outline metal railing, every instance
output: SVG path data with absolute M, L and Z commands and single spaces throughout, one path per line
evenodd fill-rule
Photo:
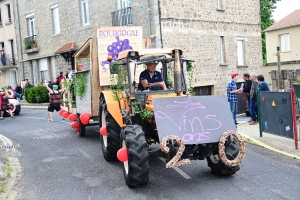
M 37 35 L 32 35 L 34 36 L 29 36 L 24 38 L 24 49 L 27 50 L 32 49 L 37 47 L 36 36 Z
M 4 54 L 0 53 L 0 66 L 10 66 L 17 65 L 17 55 L 15 54 Z
M 112 18 L 112 26 L 123 26 L 132 25 L 132 15 L 131 13 L 132 7 L 127 7 L 113 12 L 111 12 Z

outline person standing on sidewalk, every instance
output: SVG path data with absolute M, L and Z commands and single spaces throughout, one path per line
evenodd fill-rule
M 236 125 L 238 124 L 236 119 L 237 109 L 237 101 L 238 103 L 237 97 L 237 93 L 241 93 L 242 88 L 238 89 L 237 88 L 236 82 L 238 79 L 238 75 L 240 75 L 236 72 L 235 72 L 231 74 L 231 76 L 232 80 L 228 83 L 227 90 L 227 97 L 230 107 L 230 108 L 234 122 Z
M 252 79 L 251 81 L 249 73 L 244 73 L 243 76 L 243 78 L 245 82 L 243 89 L 243 91 L 245 94 L 245 99 L 247 99 L 248 107 L 250 114 L 251 117 L 250 102 L 250 92 L 252 84 Z M 251 119 L 247 122 L 252 122 L 252 118 L 249 118 Z
M 256 75 L 255 73 L 251 73 L 250 76 L 251 81 L 252 79 L 252 84 L 250 92 L 250 111 L 251 119 L 254 121 L 250 122 L 250 125 L 255 125 L 259 122 L 257 122 L 258 118 L 257 101 L 257 93 L 258 83 L 256 79 Z
M 258 89 L 259 87 L 259 91 L 270 91 L 269 87 L 268 86 L 267 82 L 264 81 L 264 76 L 262 75 L 258 75 L 257 78 L 259 84 Z

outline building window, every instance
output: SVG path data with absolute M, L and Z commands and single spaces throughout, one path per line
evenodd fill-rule
M 36 35 L 35 28 L 35 21 L 34 14 L 31 14 L 26 16 L 28 27 L 28 32 L 29 36 L 33 36 Z
M 132 5 L 130 5 L 131 3 L 131 1 L 129 0 L 117 0 L 117 5 L 118 9 L 123 9 Z
M 223 0 L 217 0 L 217 9 L 219 10 L 223 10 Z
M 224 40 L 224 36 L 221 36 L 220 39 L 220 52 L 221 64 L 225 64 L 226 63 L 225 56 L 225 49 Z
M 88 1 L 86 0 L 81 0 L 81 7 L 82 21 L 83 25 L 88 25 L 89 23 L 89 16 Z
M 52 11 L 53 25 L 53 33 L 55 34 L 60 33 L 60 29 L 59 16 L 58 4 L 51 6 Z
M 10 4 L 5 4 L 5 8 L 4 6 L 5 10 L 4 8 L 5 19 L 5 23 L 11 23 L 12 21 L 11 17 L 11 13 Z
M 280 35 L 281 48 L 281 52 L 286 52 L 290 51 L 290 38 L 289 34 L 282 34 L 284 35 Z
M 244 53 L 245 49 L 244 38 L 238 37 L 237 40 L 237 59 L 238 57 L 237 64 L 238 66 L 242 66 L 245 65 L 245 51 Z
M 46 71 L 40 71 L 41 78 L 41 82 L 47 82 L 49 80 L 48 71 L 49 70 L 44 70 Z

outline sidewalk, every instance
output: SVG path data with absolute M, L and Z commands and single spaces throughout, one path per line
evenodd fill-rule
M 300 159 L 300 150 L 295 149 L 295 143 L 293 139 L 283 137 L 263 132 L 262 137 L 260 137 L 259 129 L 259 125 L 249 125 L 249 123 L 242 123 L 237 126 L 237 131 L 242 135 L 245 142 L 259 146 L 263 147 L 272 151 L 274 151 L 296 159 Z M 300 145 L 300 140 L 299 143 Z

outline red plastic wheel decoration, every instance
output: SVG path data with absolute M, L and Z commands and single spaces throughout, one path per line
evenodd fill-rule
M 71 123 L 71 128 L 75 128 L 74 125 L 75 122 Z
M 65 111 L 66 110 L 60 110 L 59 113 L 60 116 L 62 116 Z
M 68 118 L 69 118 L 70 121 L 75 121 L 77 118 L 76 114 L 70 114 Z
M 70 114 L 68 113 L 70 112 L 65 111 L 67 112 L 64 112 L 62 116 L 64 117 L 62 118 L 68 118 Z
M 75 132 L 79 132 L 79 128 L 75 128 Z
M 88 124 L 91 116 L 90 115 L 89 113 L 82 113 L 80 116 L 80 120 L 82 124 Z
M 117 157 L 121 162 L 125 162 L 128 161 L 128 152 L 126 148 L 122 148 L 120 149 L 119 149 L 117 153 Z
M 74 124 L 74 128 L 79 128 L 80 125 L 78 121 L 75 121 Z
M 107 136 L 107 127 L 106 126 L 102 126 L 100 129 L 100 131 L 99 131 L 102 136 Z

